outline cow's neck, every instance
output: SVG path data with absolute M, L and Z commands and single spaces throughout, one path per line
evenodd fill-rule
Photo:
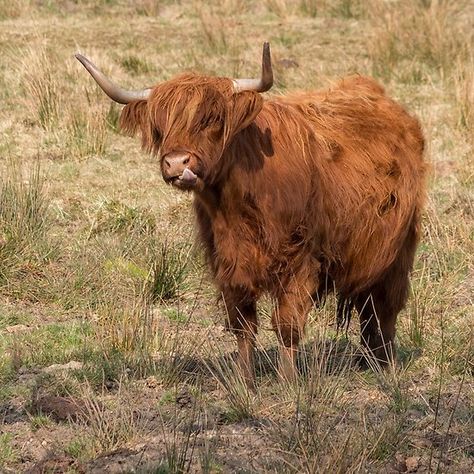
M 208 215 L 211 220 L 215 219 L 219 206 L 221 191 L 219 187 L 214 187 L 206 186 L 202 191 L 196 192 L 197 199 L 201 202 Z

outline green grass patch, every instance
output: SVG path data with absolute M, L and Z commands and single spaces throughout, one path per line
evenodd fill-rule
M 12 446 L 12 440 L 13 436 L 9 433 L 0 433 L 0 468 L 7 466 L 9 464 L 14 463 L 17 459 L 17 454 L 16 450 Z
M 51 324 L 25 332 L 9 335 L 4 335 L 0 340 L 0 344 L 9 355 L 10 360 L 18 368 L 22 366 L 27 367 L 44 367 L 53 364 L 61 364 L 73 360 L 84 361 L 89 357 L 92 351 L 90 345 L 92 332 L 90 324 L 83 322 L 68 322 Z

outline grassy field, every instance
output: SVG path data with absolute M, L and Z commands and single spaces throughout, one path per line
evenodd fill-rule
M 152 473 L 204 472 L 319 472 L 323 473 L 474 472 L 474 0 L 224 0 L 220 1 L 84 0 L 0 0 L 0 472 L 129 472 Z M 398 367 L 383 373 L 357 371 L 351 360 L 358 349 L 358 325 L 355 319 L 346 334 L 336 333 L 334 299 L 312 312 L 300 361 L 302 376 L 297 383 L 281 383 L 275 375 L 275 337 L 270 328 L 271 301 L 264 301 L 259 308 L 262 325 L 259 337 L 258 393 L 249 395 L 236 375 L 233 336 L 223 331 L 224 312 L 207 275 L 200 249 L 194 245 L 192 197 L 164 185 L 157 161 L 140 151 L 139 141 L 121 135 L 118 129 L 119 106 L 112 105 L 72 55 L 80 50 L 121 84 L 134 89 L 149 86 L 188 69 L 219 76 L 245 77 L 258 75 L 262 43 L 266 39 L 271 42 L 276 83 L 270 94 L 323 87 L 354 71 L 375 77 L 422 122 L 428 145 L 427 158 L 431 164 L 429 191 L 409 302 L 398 323 Z

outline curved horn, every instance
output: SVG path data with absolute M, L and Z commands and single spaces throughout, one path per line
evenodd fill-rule
M 147 100 L 150 94 L 152 89 L 146 89 L 138 91 L 128 91 L 121 88 L 108 79 L 88 58 L 78 53 L 75 56 L 91 75 L 104 92 L 114 101 L 121 104 L 127 104 L 133 101 L 142 100 Z
M 273 84 L 273 75 L 271 62 L 270 47 L 269 43 L 265 42 L 263 45 L 262 62 L 262 73 L 260 79 L 233 79 L 235 93 L 236 92 L 249 91 L 264 92 L 269 90 Z

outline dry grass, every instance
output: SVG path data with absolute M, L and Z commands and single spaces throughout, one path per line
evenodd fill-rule
M 463 133 L 466 133 L 468 141 L 470 142 L 471 147 L 474 147 L 474 59 L 471 55 L 465 62 L 459 60 L 456 66 L 454 77 L 454 83 L 455 103 L 457 107 L 458 121 L 458 126 Z
M 464 60 L 472 44 L 472 28 L 463 20 L 468 2 L 460 2 L 452 0 L 416 1 L 403 0 L 391 3 L 375 1 L 371 2 L 370 14 L 374 28 L 374 34 L 368 42 L 368 50 L 373 62 L 373 73 L 386 79 L 395 78 L 403 82 L 427 82 L 436 72 L 444 78 L 449 76 L 457 58 Z
M 474 302 L 474 88 L 472 38 L 473 1 L 267 0 L 259 3 L 242 0 L 176 2 L 91 0 L 84 2 L 18 0 L 0 3 L 1 61 L 0 160 L 0 423 L 0 470 L 11 473 L 28 469 L 44 456 L 43 439 L 53 455 L 67 454 L 90 470 L 120 465 L 138 472 L 403 472 L 414 466 L 428 472 L 472 472 L 474 462 L 472 449 Z M 259 69 L 261 41 L 270 40 L 275 64 L 276 92 L 317 87 L 346 73 L 373 74 L 420 119 L 424 125 L 432 171 L 410 301 L 398 322 L 398 367 L 385 372 L 358 372 L 353 361 L 359 352 L 356 320 L 345 334 L 336 333 L 333 298 L 312 312 L 305 346 L 300 353 L 300 379 L 294 384 L 276 379 L 275 337 L 269 328 L 270 301 L 261 304 L 257 370 L 258 392 L 250 395 L 239 378 L 233 337 L 220 329 L 226 316 L 208 279 L 199 249 L 193 246 L 193 220 L 189 196 L 168 189 L 161 181 L 156 160 L 142 155 L 137 141 L 118 134 L 119 107 L 111 105 L 71 55 L 79 49 L 128 88 L 148 86 L 189 68 L 212 74 L 249 77 Z M 86 415 L 82 421 L 58 423 L 24 415 L 34 389 L 57 395 L 74 395 L 85 402 Z M 44 367 L 78 361 L 82 368 L 45 376 Z

